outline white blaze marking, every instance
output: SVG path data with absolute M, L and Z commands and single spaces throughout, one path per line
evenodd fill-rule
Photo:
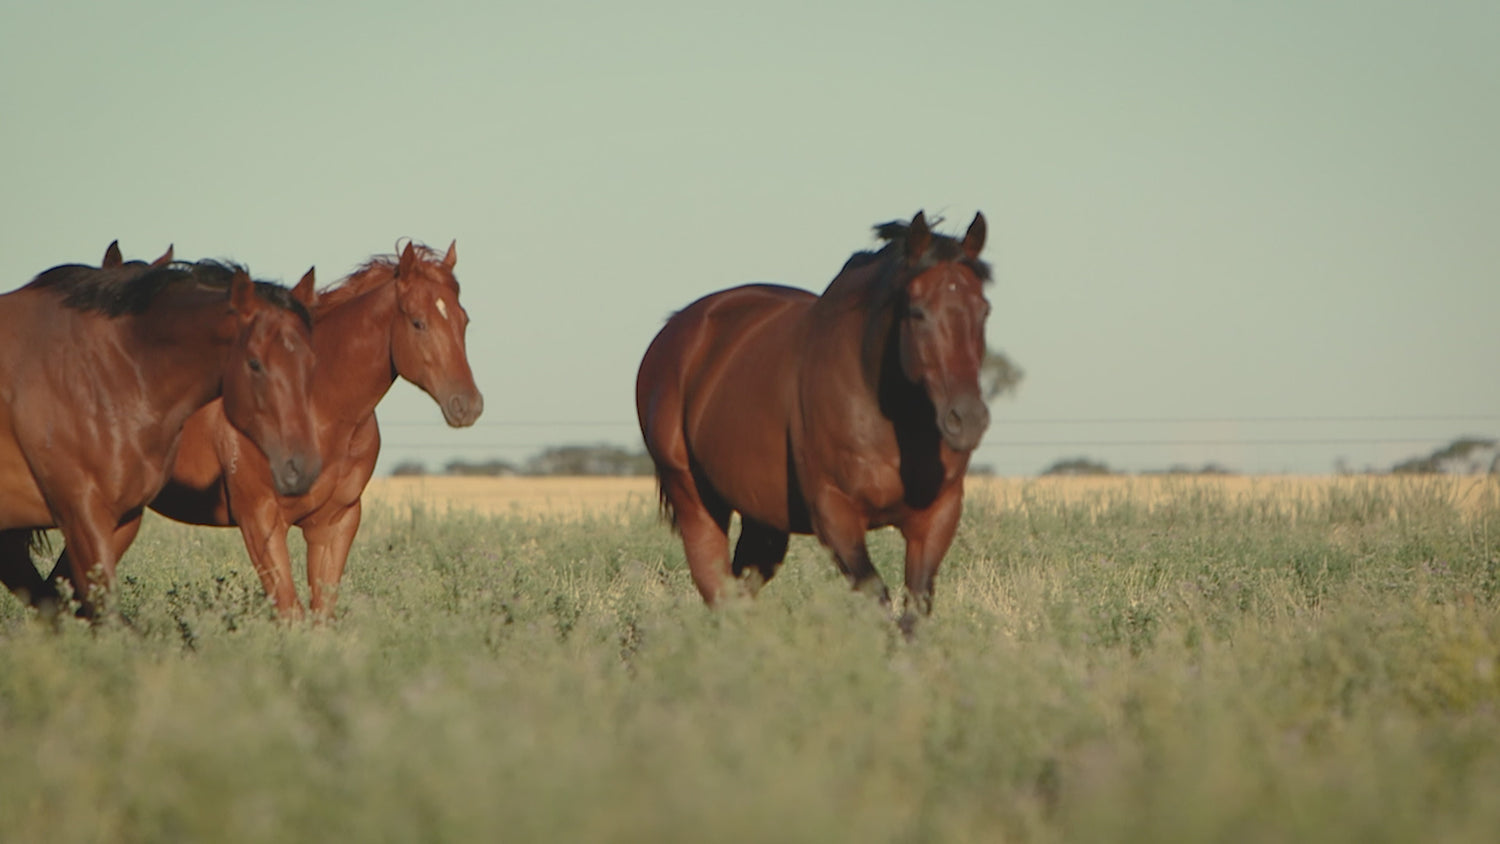
M 238 460 L 240 451 L 238 436 L 232 434 L 227 439 L 229 446 L 230 457 L 227 469 L 228 474 L 232 475 L 237 474 L 238 468 Z
M 444 320 L 448 320 L 448 314 L 445 302 L 439 298 L 436 302 L 436 308 L 440 315 Z

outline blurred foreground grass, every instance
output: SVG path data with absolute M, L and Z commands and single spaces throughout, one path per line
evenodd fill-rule
M 1016 484 L 976 491 L 939 581 L 935 615 L 908 644 L 875 606 L 848 591 L 814 541 L 794 540 L 788 563 L 758 599 L 712 614 L 696 598 L 678 544 L 643 501 L 573 518 L 435 512 L 418 503 L 374 509 L 354 549 L 336 626 L 285 626 L 275 623 L 235 532 L 187 528 L 152 518 L 125 562 L 119 600 L 135 629 L 68 624 L 54 634 L 9 600 L 0 601 L 0 841 L 504 840 L 509 841 L 1492 841 L 1500 822 L 1500 486 L 1494 481 L 1354 479 L 1247 484 L 1163 480 L 1110 485 Z M 889 582 L 900 583 L 898 536 L 874 534 L 874 553 Z

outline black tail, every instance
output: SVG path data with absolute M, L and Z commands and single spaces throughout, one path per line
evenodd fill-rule
M 675 509 L 666 493 L 660 467 L 656 466 L 655 471 L 657 485 L 659 512 L 662 519 L 668 522 L 674 532 L 681 533 Z

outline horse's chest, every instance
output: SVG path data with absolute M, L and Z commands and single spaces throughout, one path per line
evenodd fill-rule
M 904 497 L 904 490 L 899 467 L 888 461 L 855 453 L 847 453 L 839 463 L 840 485 L 849 496 L 857 501 L 873 518 L 876 514 L 885 515 L 899 508 Z

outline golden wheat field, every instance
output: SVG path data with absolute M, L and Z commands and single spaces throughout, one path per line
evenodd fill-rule
M 655 480 L 649 477 L 466 477 L 422 476 L 375 478 L 367 488 L 364 501 L 400 510 L 416 505 L 438 512 L 473 512 L 483 516 L 564 517 L 596 516 L 644 507 L 656 501 Z

